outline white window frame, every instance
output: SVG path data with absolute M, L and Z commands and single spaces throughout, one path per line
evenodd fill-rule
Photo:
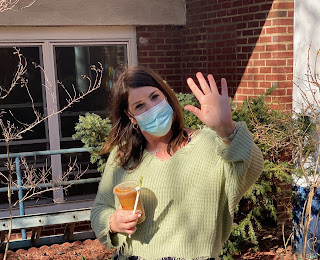
M 41 46 L 43 57 L 43 65 L 45 73 L 45 77 L 46 99 L 43 101 L 47 108 L 49 114 L 57 110 L 58 106 L 57 102 L 53 102 L 53 100 L 48 93 L 53 93 L 58 98 L 56 83 L 57 81 L 56 76 L 54 50 L 55 46 L 96 45 L 123 44 L 127 45 L 127 50 L 128 66 L 132 66 L 137 65 L 137 57 L 136 34 L 135 27 L 131 26 L 70 26 L 68 27 L 0 27 L 0 46 Z M 53 193 L 53 198 L 56 204 L 52 205 L 48 205 L 48 209 L 53 210 L 61 210 L 68 208 L 91 207 L 93 199 L 86 201 L 81 201 L 71 202 L 72 206 L 67 203 L 62 203 L 64 199 L 62 189 Z M 60 133 L 59 116 L 55 115 L 48 119 L 49 146 L 51 150 L 56 150 L 60 149 Z M 51 155 L 52 177 L 53 180 L 61 178 L 62 169 L 61 162 L 61 155 Z M 26 214 L 39 213 L 39 208 L 41 212 L 46 212 L 46 207 L 42 206 L 37 209 L 30 209 L 30 213 L 26 207 Z

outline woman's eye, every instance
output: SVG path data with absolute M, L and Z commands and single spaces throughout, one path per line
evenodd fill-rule
M 153 95 L 152 98 L 153 100 L 158 98 L 160 96 L 157 94 Z
M 139 104 L 134 108 L 136 109 L 140 109 L 143 105 L 144 104 Z

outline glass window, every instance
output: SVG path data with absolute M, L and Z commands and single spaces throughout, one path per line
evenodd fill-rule
M 5 97 L 0 99 L 0 110 L 5 111 L 2 115 L 2 121 L 6 123 L 8 119 L 11 123 L 13 123 L 18 127 L 23 127 L 23 124 L 31 123 L 37 119 L 33 109 L 42 114 L 44 113 L 44 91 L 41 70 L 35 67 L 32 62 L 41 65 L 41 55 L 42 51 L 40 46 L 33 47 L 18 47 L 21 59 L 21 65 L 25 65 L 25 72 L 22 76 L 26 85 L 19 80 L 13 89 L 8 93 L 5 91 L 9 91 L 11 87 L 12 81 L 15 77 L 19 62 L 19 57 L 13 47 L 0 47 L 0 86 L 4 89 L 1 93 L 0 96 Z M 32 131 L 26 132 L 23 136 L 23 140 L 46 139 L 47 136 L 44 123 L 35 127 Z M 2 140 L 3 136 L 1 132 L 0 137 Z M 42 147 L 42 149 L 46 149 L 48 147 Z
M 110 90 L 114 82 L 116 70 L 120 67 L 127 63 L 126 52 L 126 45 L 121 44 L 119 45 L 91 46 L 59 46 L 55 47 L 55 53 L 57 76 L 57 80 L 63 84 L 64 88 L 58 85 L 59 99 L 59 104 L 60 108 L 66 106 L 68 97 L 66 91 L 70 93 L 72 97 L 75 90 L 77 94 L 88 91 L 89 81 L 83 78 L 83 75 L 87 75 L 93 80 L 95 77 L 95 73 L 89 69 L 91 65 L 99 66 L 99 62 L 103 67 L 103 74 L 101 86 L 95 91 L 87 96 L 80 102 L 76 103 L 66 111 L 60 115 L 61 127 L 61 140 L 71 140 L 63 137 L 71 137 L 74 133 L 74 127 L 76 122 L 78 122 L 79 115 L 83 115 L 87 112 L 95 113 L 104 117 L 108 115 L 108 111 L 110 104 Z
M 60 141 L 61 148 L 80 147 L 84 145 L 78 140 L 74 140 L 71 138 L 75 131 L 75 125 L 78 121 L 80 115 L 84 115 L 88 112 L 98 114 L 104 118 L 109 115 L 110 101 L 110 91 L 115 80 L 116 72 L 119 68 L 127 64 L 127 51 L 125 43 L 116 45 L 103 45 L 55 46 L 55 63 L 57 76 L 57 80 L 62 83 L 57 84 L 59 96 L 59 107 L 62 108 L 66 106 L 68 97 L 67 92 L 73 96 L 75 91 L 77 94 L 88 91 L 89 81 L 83 78 L 83 75 L 89 76 L 93 82 L 96 75 L 89 67 L 94 65 L 98 67 L 100 62 L 103 68 L 101 86 L 92 93 L 86 96 L 82 101 L 75 104 L 60 115 Z M 82 179 L 89 178 L 100 177 L 100 173 L 96 171 L 97 166 L 90 164 L 90 158 L 89 154 L 77 154 L 77 163 L 81 165 L 84 170 L 88 165 L 89 167 Z M 65 200 L 70 196 L 81 194 L 95 194 L 97 189 L 98 183 L 88 183 L 90 184 L 74 185 L 69 188 L 65 195 Z M 61 157 L 63 170 L 67 169 L 70 159 L 70 155 L 62 155 Z M 63 83 L 63 87 L 58 85 Z
M 42 34 L 38 35 L 37 43 L 25 41 L 21 38 L 18 44 L 7 44 L 8 38 L 0 34 L 0 86 L 4 89 L 0 95 L 3 96 L 9 90 L 19 62 L 19 57 L 15 53 L 14 45 L 18 48 L 23 58 L 22 63 L 26 65 L 24 78 L 28 85 L 27 89 L 20 80 L 14 89 L 9 93 L 5 99 L 0 99 L 1 119 L 4 123 L 8 120 L 18 126 L 24 123 L 30 123 L 35 120 L 34 109 L 42 115 L 46 115 L 47 111 L 56 111 L 66 106 L 68 97 L 67 91 L 72 97 L 87 91 L 90 83 L 83 75 L 87 76 L 94 81 L 96 73 L 90 69 L 92 65 L 103 68 L 101 86 L 79 102 L 75 103 L 61 114 L 52 116 L 49 120 L 44 122 L 25 134 L 22 139 L 12 142 L 10 146 L 10 153 L 75 148 L 83 148 L 83 143 L 79 140 L 73 140 L 72 136 L 75 132 L 75 125 L 78 121 L 80 116 L 88 112 L 98 114 L 104 118 L 108 116 L 110 105 L 110 92 L 115 80 L 117 71 L 122 67 L 132 63 L 132 51 L 134 30 L 127 38 L 128 33 L 127 28 L 124 34 L 118 34 L 118 38 L 127 40 L 115 40 L 100 42 L 101 36 L 96 40 L 84 40 L 88 32 L 83 33 L 84 39 L 72 42 L 68 39 L 56 37 L 54 41 L 45 39 L 41 40 Z M 28 165 L 39 170 L 44 166 L 51 171 L 46 181 L 58 179 L 61 174 L 69 169 L 69 164 L 76 161 L 82 170 L 87 169 L 81 179 L 101 177 L 101 174 L 96 171 L 97 166 L 90 163 L 90 154 L 86 152 L 73 152 L 75 153 L 49 156 L 26 157 Z M 90 184 L 73 185 L 65 192 L 46 192 L 32 200 L 25 201 L 30 208 L 36 205 L 49 204 L 56 208 L 67 207 L 69 200 L 72 205 L 91 205 L 97 190 L 98 182 Z M 6 192 L 0 192 L 0 215 L 7 209 L 7 199 Z M 0 159 L 0 172 L 7 175 L 6 160 Z M 0 154 L 6 154 L 6 144 L 0 140 Z M 25 179 L 24 167 L 23 164 L 20 171 Z M 17 200 L 17 192 L 13 192 L 13 198 Z M 4 182 L 0 180 L 0 187 L 6 186 Z M 114 32 L 109 32 L 109 36 L 114 37 Z M 42 68 L 37 68 L 34 64 L 38 64 Z M 76 173 L 71 173 L 70 180 Z M 51 96 L 56 92 L 57 98 Z M 4 138 L 0 131 L 0 139 Z M 65 201 L 61 204 L 53 202 Z M 127 56 L 130 52 L 130 62 Z M 6 41 L 1 43 L 1 39 Z

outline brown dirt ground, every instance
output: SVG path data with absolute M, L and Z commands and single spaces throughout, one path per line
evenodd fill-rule
M 43 246 L 39 248 L 33 247 L 26 250 L 20 249 L 15 252 L 11 251 L 8 252 L 8 260 L 26 260 L 24 259 L 33 260 L 51 260 L 55 259 L 64 260 L 70 259 L 75 260 L 91 260 L 110 259 L 110 258 L 114 250 L 108 250 L 97 240 L 91 240 L 89 239 L 82 242 L 78 241 L 71 243 L 66 242 L 66 243 L 60 245 L 56 244 L 51 246 Z M 293 260 L 297 258 L 292 254 L 290 245 L 286 251 L 283 246 L 283 241 L 282 234 L 279 230 L 279 228 L 270 228 L 270 229 L 257 232 L 257 237 L 260 243 L 260 249 L 256 253 L 249 247 L 244 249 L 242 253 L 234 256 L 235 259 L 262 259 L 269 260 L 273 259 L 282 260 Z M 0 260 L 3 259 L 3 253 L 0 253 Z

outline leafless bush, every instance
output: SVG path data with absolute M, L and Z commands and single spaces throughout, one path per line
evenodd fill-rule
M 29 1 L 24 0 L 20 1 L 21 0 L 0 0 L 0 13 L 5 11 L 12 10 L 10 11 L 15 11 L 30 7 L 31 6 L 35 3 L 36 0 L 27 0 Z
M 307 254 L 306 254 L 308 246 L 311 252 L 314 252 L 314 247 L 317 240 L 314 233 L 313 237 L 309 243 L 311 246 L 308 245 L 308 235 L 310 223 L 312 219 L 311 210 L 313 199 L 320 185 L 320 143 L 319 139 L 320 135 L 320 79 L 317 65 L 320 48 L 317 52 L 313 63 L 310 56 L 311 44 L 308 53 L 308 64 L 306 76 L 306 79 L 298 79 L 300 83 L 295 83 L 300 92 L 304 101 L 300 104 L 301 110 L 297 112 L 305 119 L 304 131 L 302 135 L 299 135 L 300 138 L 293 136 L 291 140 L 294 147 L 294 153 L 296 156 L 296 163 L 299 167 L 302 173 L 302 177 L 310 190 L 303 210 L 301 225 L 303 232 L 303 239 L 302 258 L 306 260 Z M 315 231 L 317 230 L 317 220 L 316 222 Z

